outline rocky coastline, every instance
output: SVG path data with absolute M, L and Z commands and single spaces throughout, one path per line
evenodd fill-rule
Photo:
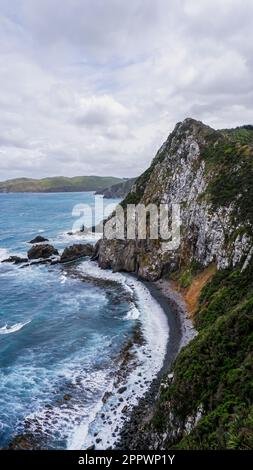
M 122 450 L 128 450 L 141 449 L 145 450 L 158 448 L 159 444 L 155 442 L 155 436 L 149 431 L 149 423 L 153 416 L 160 390 L 163 385 L 163 379 L 167 380 L 170 376 L 172 364 L 183 346 L 187 345 L 196 334 L 196 332 L 188 315 L 186 305 L 181 295 L 173 289 L 168 279 L 164 278 L 157 281 L 142 281 L 149 290 L 152 296 L 159 304 L 166 315 L 169 326 L 169 335 L 166 354 L 164 360 L 163 366 L 151 384 L 144 397 L 140 398 L 138 405 L 132 411 L 121 432 L 120 437 L 115 448 Z
M 181 346 L 185 344 L 194 336 L 192 327 L 190 323 L 184 322 L 187 319 L 186 308 L 181 298 L 169 286 L 169 281 L 163 279 L 156 282 L 142 281 L 153 297 L 162 308 L 166 315 L 169 326 L 169 336 L 166 353 L 163 366 L 156 377 L 150 385 L 145 395 L 139 399 L 138 404 L 134 408 L 129 411 L 127 404 L 124 414 L 124 425 L 115 443 L 115 448 L 125 449 L 144 448 L 148 448 L 149 436 L 147 432 L 142 432 L 145 426 L 149 417 L 151 417 L 164 375 L 168 375 L 170 371 L 171 365 L 181 348 Z M 66 263 L 65 268 L 70 276 L 76 276 L 75 269 L 76 263 L 87 257 L 92 258 L 95 251 L 93 246 L 89 244 L 75 244 L 64 249 L 61 255 L 52 245 L 48 244 L 50 240 L 44 239 L 39 240 L 37 237 L 28 243 L 33 244 L 32 248 L 28 250 L 27 258 L 23 257 L 11 257 L 1 262 L 20 264 L 22 268 L 34 264 L 59 264 Z M 10 444 L 9 448 L 13 449 L 32 448 L 45 448 L 45 444 L 43 436 L 35 435 L 34 437 L 29 427 L 31 423 L 26 423 L 24 434 L 16 436 Z M 120 383 L 126 379 L 128 372 L 134 365 L 134 360 L 132 365 L 131 348 L 128 343 L 122 350 L 119 374 L 114 378 Z M 140 343 L 142 339 L 140 331 L 135 331 L 131 345 Z M 96 438 L 92 447 L 96 449 Z M 105 281 L 99 280 L 100 283 Z

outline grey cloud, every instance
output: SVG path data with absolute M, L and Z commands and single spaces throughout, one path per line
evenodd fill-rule
M 251 0 L 200 0 L 155 0 L 138 0 L 126 2 L 122 0 L 67 0 L 63 2 L 59 0 L 0 0 L 0 146 L 0 177 L 29 176 L 37 177 L 60 174 L 72 175 L 89 173 L 112 174 L 134 176 L 146 168 L 156 151 L 176 123 L 190 115 L 216 127 L 228 127 L 253 122 L 253 92 L 252 87 L 253 65 L 252 53 L 253 35 L 252 23 L 253 5 Z

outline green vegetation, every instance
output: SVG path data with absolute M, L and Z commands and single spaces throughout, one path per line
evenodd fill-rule
M 253 146 L 253 126 L 251 125 L 246 125 L 231 129 L 224 129 L 220 131 L 226 136 L 233 140 L 241 143 L 242 145 L 245 144 Z
M 174 378 L 172 384 L 161 392 L 161 396 L 153 422 L 153 426 L 160 431 L 168 431 L 172 422 L 171 413 L 174 417 L 174 428 L 176 423 L 181 430 L 175 440 L 169 439 L 166 446 L 182 449 L 253 449 L 253 295 L 253 262 L 242 273 L 240 268 L 218 271 L 210 282 L 206 285 L 201 294 L 200 303 L 196 318 L 196 326 L 199 331 L 198 336 L 187 346 L 182 350 L 174 364 Z M 199 409 L 203 410 L 201 416 L 194 428 L 187 434 L 184 430 L 185 425 L 189 418 L 196 415 Z
M 111 185 L 124 181 L 120 178 L 114 177 L 88 176 L 81 176 L 69 178 L 58 176 L 60 177 L 55 177 L 39 179 L 21 178 L 8 180 L 0 183 L 0 192 L 65 192 L 92 191 L 97 191 L 102 190 Z
M 151 166 L 143 173 L 139 176 L 135 182 L 136 191 L 131 192 L 126 196 L 124 200 L 121 204 L 123 208 L 126 208 L 128 204 L 138 204 L 140 201 L 142 197 L 147 183 L 152 173 L 154 166 L 152 163 Z
M 130 192 L 132 187 L 136 180 L 136 178 L 129 178 L 131 179 L 122 180 L 124 181 L 116 184 L 113 184 L 111 187 L 103 189 L 102 191 L 97 191 L 97 194 L 103 194 L 105 198 L 113 198 L 111 197 L 118 198 L 125 198 L 129 192 Z
M 173 366 L 173 379 L 165 379 L 152 419 L 145 424 L 149 437 L 153 438 L 153 432 L 157 432 L 164 448 L 191 449 L 253 449 L 253 260 L 242 272 L 243 259 L 235 268 L 231 267 L 216 272 L 215 259 L 212 264 L 205 268 L 195 261 L 189 261 L 195 252 L 195 227 L 193 222 L 193 227 L 188 226 L 183 236 L 186 243 L 175 263 L 169 262 L 173 267 L 174 272 L 169 271 L 169 277 L 177 281 L 179 286 L 191 293 L 190 301 L 193 302 L 197 291 L 195 325 L 199 334 L 179 354 Z M 181 126 L 177 126 L 148 169 L 135 182 L 135 191 L 130 193 L 123 202 L 123 206 L 129 203 L 150 202 L 155 203 L 159 194 L 169 186 L 172 170 L 178 172 L 179 165 L 173 158 L 180 143 L 185 141 L 185 135 L 194 134 L 200 149 L 200 158 L 189 164 L 194 173 L 204 161 L 205 165 L 204 183 L 206 188 L 198 197 L 200 202 L 209 202 L 208 210 L 211 218 L 220 214 L 221 223 L 220 227 L 224 233 L 228 261 L 235 241 L 240 236 L 239 244 L 242 252 L 243 236 L 246 232 L 252 242 L 253 212 L 253 126 L 244 126 L 236 129 L 216 131 L 195 121 L 186 120 Z M 169 154 L 168 165 L 164 165 L 157 178 L 156 166 Z M 144 263 L 148 264 L 151 248 L 142 251 L 140 258 Z M 180 147 L 180 158 L 188 158 L 188 145 Z M 198 295 L 201 287 L 212 275 L 212 279 L 203 288 L 199 300 Z M 226 222 L 225 214 L 229 206 L 231 212 Z M 183 209 L 187 210 L 188 199 L 184 204 Z M 202 241 L 208 245 L 208 237 Z M 200 210 L 193 205 L 194 211 Z
M 170 274 L 170 278 L 178 282 L 179 286 L 182 288 L 186 288 L 190 286 L 194 278 L 203 268 L 201 264 L 197 261 L 193 260 L 190 264 L 189 266 L 185 266 L 180 268 L 180 270 L 174 271 L 176 272 Z
M 252 135 L 253 141 L 253 131 L 248 131 L 242 127 L 237 130 L 231 130 L 231 134 L 233 138 L 229 138 L 229 133 L 212 143 L 204 149 L 203 156 L 206 162 L 206 170 L 210 172 L 211 176 L 206 195 L 213 207 L 216 211 L 219 207 L 226 207 L 233 203 L 233 216 L 237 226 L 241 221 L 246 228 L 250 231 L 253 223 L 253 209 L 252 205 L 253 195 L 253 147 L 251 147 L 252 142 L 249 139 L 247 144 L 241 144 L 240 141 L 235 141 L 235 135 L 246 132 Z

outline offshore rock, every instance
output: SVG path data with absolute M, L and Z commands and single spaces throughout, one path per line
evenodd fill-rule
M 45 259 L 55 255 L 59 255 L 59 254 L 58 250 L 51 245 L 47 244 L 43 245 L 34 245 L 28 252 L 28 258 L 31 259 L 37 259 L 41 258 Z
M 60 261 L 60 262 L 64 262 L 73 261 L 77 259 L 82 257 L 89 256 L 89 257 L 93 255 L 94 249 L 93 245 L 89 244 L 75 244 L 65 248 L 61 256 Z
M 37 236 L 33 239 L 30 241 L 29 242 L 30 244 L 34 244 L 46 242 L 50 241 L 42 236 L 39 235 Z
M 2 260 L 2 263 L 9 263 L 20 264 L 28 261 L 28 258 L 24 258 L 17 256 L 10 256 L 9 258 Z

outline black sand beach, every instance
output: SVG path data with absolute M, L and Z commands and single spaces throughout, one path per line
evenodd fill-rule
M 154 299 L 159 303 L 166 315 L 169 326 L 169 335 L 166 354 L 164 361 L 163 366 L 149 388 L 144 397 L 140 399 L 138 404 L 132 411 L 129 419 L 125 424 L 121 432 L 120 438 L 115 448 L 127 450 L 146 449 L 149 447 L 147 436 L 143 429 L 145 424 L 152 415 L 163 376 L 169 373 L 172 364 L 181 348 L 184 343 L 183 338 L 186 329 L 190 328 L 189 336 L 186 340 L 187 343 L 194 335 L 194 330 L 189 323 L 188 327 L 183 320 L 187 319 L 186 314 L 187 314 L 185 306 L 180 294 L 172 290 L 169 285 L 169 281 L 163 280 L 155 282 L 149 282 L 143 281 L 145 285 L 149 290 Z

